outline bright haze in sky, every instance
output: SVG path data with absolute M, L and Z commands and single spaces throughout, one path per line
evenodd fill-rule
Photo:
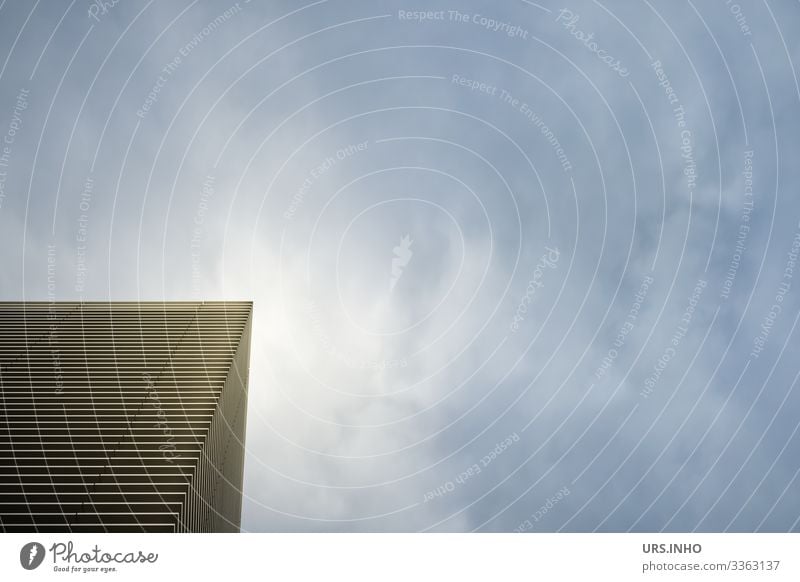
M 798 531 L 800 516 L 799 358 L 797 337 L 800 234 L 798 38 L 794 27 L 800 8 L 793 2 L 573 2 L 563 6 L 517 0 L 502 2 L 235 1 L 4 3 L 0 5 L 0 300 L 253 300 L 254 310 L 242 528 L 254 531 Z

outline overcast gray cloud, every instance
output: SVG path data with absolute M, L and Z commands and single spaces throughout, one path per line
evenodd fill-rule
M 9 1 L 0 4 L 0 240 L 3 250 L 0 291 L 4 300 L 47 300 L 47 252 L 56 253 L 55 299 L 251 299 L 255 301 L 242 527 L 248 531 L 797 531 L 800 527 L 800 460 L 797 321 L 800 230 L 798 155 L 797 2 L 605 2 L 340 2 L 78 1 L 60 5 Z

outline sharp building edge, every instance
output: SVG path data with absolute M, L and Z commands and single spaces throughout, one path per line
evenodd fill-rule
M 235 532 L 240 531 L 252 302 L 0 302 L 0 532 Z

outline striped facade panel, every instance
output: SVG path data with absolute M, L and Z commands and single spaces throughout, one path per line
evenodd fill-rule
M 239 531 L 252 306 L 250 302 L 133 302 L 49 303 L 0 303 L 0 532 L 174 532 Z

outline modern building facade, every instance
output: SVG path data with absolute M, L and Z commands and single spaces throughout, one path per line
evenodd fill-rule
M 232 532 L 240 530 L 244 448 L 252 309 L 251 302 L 67 302 L 0 303 L 0 532 Z

